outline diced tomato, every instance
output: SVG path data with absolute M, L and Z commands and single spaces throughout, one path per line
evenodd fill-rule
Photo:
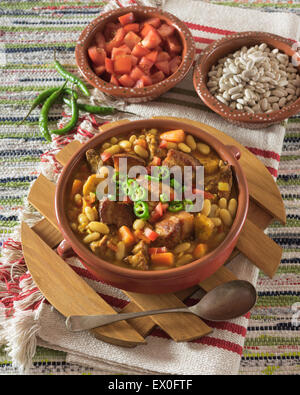
M 154 49 L 156 47 L 160 44 L 162 40 L 158 33 L 154 30 L 154 31 L 151 30 L 142 41 L 142 45 L 146 48 L 150 49 Z
M 133 80 L 137 81 L 138 80 L 144 75 L 145 75 L 143 71 L 137 66 L 133 68 L 130 74 L 130 76 Z
M 163 80 L 164 80 L 165 76 L 163 72 L 161 71 L 159 71 L 151 75 L 151 77 L 153 84 L 157 83 Z
M 169 204 L 164 204 L 161 202 L 159 202 L 156 206 L 151 213 L 149 221 L 150 223 L 154 223 L 158 221 L 164 214 L 167 209 L 168 205 Z
M 95 46 L 91 46 L 93 47 L 88 48 L 88 53 L 89 57 L 93 63 L 97 66 L 100 65 L 104 65 L 106 54 L 105 50 L 102 48 L 98 48 Z
M 124 26 L 124 30 L 127 34 L 130 31 L 132 31 L 136 33 L 138 33 L 140 29 L 140 25 L 137 23 L 131 23 L 133 24 L 128 24 Z
M 96 75 L 100 76 L 101 75 L 106 71 L 106 67 L 104 65 L 101 65 L 94 67 L 94 69 L 93 69 Z
M 162 51 L 158 53 L 157 60 L 155 61 L 159 62 L 168 60 L 168 61 L 171 59 L 170 55 L 166 52 L 164 51 Z
M 159 253 L 163 253 L 168 252 L 167 248 L 165 247 L 151 247 L 153 248 L 149 248 L 148 251 L 150 255 Z
M 170 73 L 175 73 L 181 63 L 181 56 L 175 56 L 169 63 Z
M 143 82 L 144 86 L 148 86 L 153 84 L 151 77 L 146 75 L 143 75 L 141 78 L 141 79 Z
M 114 63 L 114 71 L 115 73 L 124 74 L 129 74 L 131 70 L 132 66 L 131 56 L 129 55 L 122 55 L 124 56 L 119 56 L 113 61 Z
M 145 48 L 140 44 L 142 43 L 138 43 L 133 49 L 132 51 L 132 55 L 136 56 L 136 57 L 140 58 L 150 53 L 150 50 L 146 48 Z
M 131 78 L 130 77 L 128 74 L 124 74 L 119 78 L 119 82 L 122 86 L 127 87 L 133 87 L 135 83 L 135 81 Z
M 112 40 L 110 41 L 106 44 L 106 48 L 107 52 L 111 53 L 112 49 L 116 47 L 119 47 L 122 43 L 125 36 L 125 32 L 123 28 L 119 28 L 116 32 L 116 33 Z
M 119 56 L 128 55 L 132 52 L 131 51 L 130 48 L 126 45 L 125 44 L 121 46 L 117 48 L 118 47 L 113 48 L 111 54 L 111 59 L 114 60 Z
M 160 62 L 156 62 L 155 65 L 157 68 L 158 69 L 164 73 L 164 74 L 168 75 L 170 73 L 169 62 L 167 61 L 162 61 Z
M 103 33 L 104 35 L 105 41 L 107 41 L 107 42 L 113 39 L 117 31 L 120 26 L 119 24 L 115 24 L 115 23 L 110 22 L 105 25 Z
M 145 56 L 143 57 L 142 57 L 138 65 L 139 65 L 140 69 L 146 74 L 150 74 L 150 70 L 154 63 L 154 62 L 150 60 Z
M 111 153 L 107 152 L 104 151 L 100 156 L 103 162 L 107 161 L 112 155 Z
M 154 156 L 152 160 L 149 165 L 152 166 L 160 166 L 161 164 L 161 158 L 157 156 Z
M 106 45 L 105 39 L 103 33 L 99 31 L 95 34 L 95 38 L 96 46 L 99 48 L 105 48 L 105 43 Z
M 139 61 L 139 58 L 135 57 L 137 56 L 131 55 L 132 65 L 133 67 L 137 65 Z
M 177 39 L 175 35 L 173 35 L 166 38 L 166 44 L 169 51 L 169 52 L 180 53 L 182 50 L 182 46 L 178 39 Z
M 167 148 L 168 142 L 169 141 L 164 140 L 163 139 L 159 145 L 159 148 Z
M 133 12 L 130 12 L 126 14 L 119 17 L 118 18 L 118 19 L 123 26 L 130 23 L 131 24 L 135 22 L 135 18 Z
M 142 38 L 135 33 L 131 31 L 129 32 L 128 32 L 124 38 L 124 43 L 132 50 L 136 44 L 140 42 Z
M 145 139 L 138 138 L 138 140 L 137 138 L 134 142 L 134 145 L 139 145 L 146 149 L 147 147 L 147 143 Z
M 155 32 L 156 32 L 156 30 L 151 24 L 145 23 L 142 29 L 140 35 L 141 33 L 142 38 L 145 38 L 150 31 Z
M 203 195 L 205 199 L 210 199 L 210 200 L 215 198 L 215 196 L 209 192 L 201 190 L 194 188 L 192 190 L 193 195 L 194 194 L 199 194 Z
M 146 23 L 153 26 L 156 30 L 157 29 L 161 26 L 161 21 L 159 17 L 153 17 L 148 19 L 144 22 Z
M 106 57 L 105 60 L 105 68 L 108 73 L 113 74 L 114 72 L 114 67 L 113 62 L 110 58 Z
M 144 231 L 145 236 L 152 241 L 155 241 L 159 235 L 154 231 L 149 228 L 146 228 Z
M 145 57 L 154 63 L 156 62 L 158 54 L 158 51 L 154 50 L 156 51 L 151 51 L 149 54 L 145 55 Z
M 163 23 L 158 30 L 157 30 L 161 37 L 164 38 L 165 38 L 171 35 L 175 32 L 175 28 L 172 26 L 165 23 Z
M 115 85 L 118 86 L 120 85 L 118 81 L 118 80 L 115 75 L 112 75 L 110 81 L 110 83 Z

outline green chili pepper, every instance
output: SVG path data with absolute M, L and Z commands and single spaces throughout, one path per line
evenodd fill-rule
M 58 99 L 62 93 L 65 86 L 67 82 L 65 82 L 63 86 L 55 91 L 48 97 L 44 103 L 40 113 L 39 122 L 39 124 L 40 130 L 47 141 L 51 142 L 51 137 L 48 128 L 48 117 L 49 111 L 51 107 Z
M 167 193 L 161 193 L 159 197 L 161 202 L 164 203 L 168 203 L 170 199 L 168 197 L 166 194 Z
M 103 115 L 107 115 L 112 114 L 116 111 L 115 108 L 111 107 L 103 107 L 86 104 L 81 103 L 77 103 L 79 110 L 90 113 L 94 114 Z M 70 108 L 71 104 L 71 103 L 69 99 L 64 97 L 63 100 L 65 104 L 67 104 Z
M 129 196 L 131 195 L 132 191 L 139 187 L 139 184 L 133 179 L 127 179 L 121 183 L 121 187 L 124 193 Z
M 170 180 L 170 184 L 172 188 L 177 189 L 181 188 L 181 184 L 175 179 L 174 178 Z
M 59 62 L 55 57 L 55 52 L 54 54 L 54 64 L 56 69 L 61 76 L 64 77 L 67 81 L 71 82 L 77 86 L 85 96 L 90 96 L 90 93 L 87 87 L 83 81 L 81 81 L 78 77 L 71 73 L 66 70 Z
M 129 196 L 131 200 L 135 202 L 136 201 L 142 200 L 143 201 L 147 199 L 147 193 L 146 189 L 139 185 L 136 189 L 132 189 L 132 190 Z
M 77 102 L 74 94 L 72 93 L 71 99 L 72 109 L 72 113 L 70 121 L 62 128 L 60 129 L 51 130 L 50 133 L 51 134 L 64 135 L 70 131 L 73 130 L 77 123 L 78 119 L 79 111 L 78 112 Z
M 77 103 L 78 107 L 80 111 L 87 112 L 92 114 L 103 115 L 110 115 L 119 112 L 127 114 L 136 115 L 136 114 L 129 112 L 120 110 L 113 107 L 106 107 L 93 105 L 81 103 Z M 69 99 L 64 97 L 63 99 L 64 103 L 70 107 L 71 107 L 71 103 Z
M 53 88 L 46 89 L 35 98 L 28 112 L 25 116 L 21 121 L 17 123 L 17 125 L 21 125 L 28 117 L 31 113 L 37 106 L 41 104 L 53 93 L 59 89 L 58 87 L 51 87 Z M 64 88 L 64 92 L 69 93 L 67 94 L 72 94 L 72 90 L 69 88 Z M 74 94 L 77 101 L 78 97 L 78 96 L 76 92 L 74 92 Z
M 183 210 L 184 207 L 182 202 L 178 201 L 173 201 L 171 202 L 170 203 L 168 209 L 171 212 L 177 212 Z
M 194 205 L 192 200 L 187 199 L 183 201 L 183 203 L 185 211 L 190 212 L 188 211 L 192 211 L 191 210 Z
M 137 218 L 143 219 L 147 220 L 150 217 L 149 212 L 149 208 L 148 203 L 147 203 L 143 201 L 136 201 L 134 204 L 134 212 Z
M 161 180 L 168 178 L 170 176 L 170 172 L 168 168 L 169 167 L 163 166 L 155 166 L 153 172 L 153 176 L 159 178 Z
M 146 200 L 147 196 L 147 190 L 140 185 L 139 185 L 137 181 L 133 179 L 128 179 L 128 180 L 122 183 L 122 188 L 125 194 L 129 196 L 132 201 Z

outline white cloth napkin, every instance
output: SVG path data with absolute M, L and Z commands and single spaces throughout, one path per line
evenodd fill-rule
M 211 335 L 194 342 L 184 343 L 177 343 L 159 334 L 159 330 L 147 337 L 147 344 L 131 349 L 117 347 L 95 339 L 87 332 L 71 333 L 66 330 L 63 317 L 47 304 L 42 304 L 37 314 L 38 320 L 37 340 L 39 345 L 68 352 L 67 361 L 89 366 L 102 373 L 161 374 L 187 374 L 200 375 L 237 374 L 248 321 L 245 317 L 240 318 L 216 327 Z M 230 135 L 246 146 L 259 157 L 275 177 L 277 173 L 285 130 L 284 125 L 278 125 L 262 130 L 248 130 L 229 124 L 216 115 L 199 108 L 201 102 L 194 93 L 191 74 L 172 91 L 165 94 L 161 100 L 142 104 L 129 104 L 127 109 L 145 118 L 156 116 L 174 116 L 188 118 L 208 124 Z M 216 39 L 231 32 L 250 30 L 254 31 L 259 30 L 278 34 L 288 38 L 298 39 L 300 35 L 300 25 L 298 16 L 284 13 L 266 13 L 258 11 L 226 7 L 188 0 L 169 0 L 164 3 L 164 9 L 174 14 L 182 20 L 188 22 L 199 50 L 207 45 L 203 39 Z M 249 280 L 255 285 L 259 271 L 243 257 L 238 257 L 227 266 L 240 278 Z M 126 297 L 118 290 L 98 282 L 82 274 L 86 281 L 97 291 L 115 298 L 120 301 L 126 301 Z M 77 259 L 72 258 L 67 261 L 75 268 L 83 268 Z M 126 5 L 126 0 L 120 4 Z

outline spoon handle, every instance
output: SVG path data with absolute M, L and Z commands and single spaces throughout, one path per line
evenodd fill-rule
M 123 320 L 137 318 L 152 315 L 167 313 L 174 313 L 179 312 L 196 314 L 188 308 L 184 307 L 181 308 L 169 308 L 157 310 L 136 312 L 130 313 L 126 313 L 103 315 L 78 315 L 68 316 L 65 323 L 67 328 L 71 331 L 75 332 L 94 328 L 109 324 Z

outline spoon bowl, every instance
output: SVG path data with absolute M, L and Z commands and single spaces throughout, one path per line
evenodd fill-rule
M 105 315 L 71 316 L 67 317 L 66 321 L 66 325 L 69 330 L 74 332 L 84 330 L 90 329 L 113 323 L 118 321 L 142 317 L 152 315 L 177 312 L 190 313 L 211 321 L 221 321 L 236 318 L 245 314 L 255 305 L 257 297 L 256 289 L 251 283 L 243 280 L 235 280 L 220 285 L 209 292 L 196 304 L 190 307 L 164 309 L 138 312 L 134 313 L 125 313 Z

